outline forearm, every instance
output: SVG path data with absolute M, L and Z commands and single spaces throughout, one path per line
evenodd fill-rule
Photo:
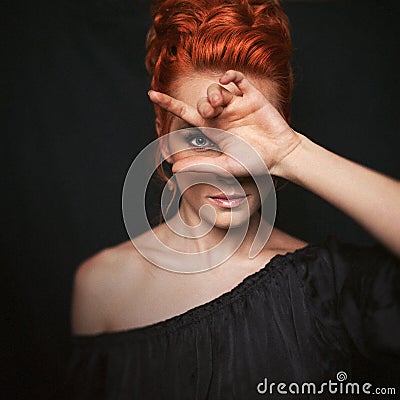
M 300 145 L 290 154 L 281 161 L 275 170 L 271 172 L 295 183 L 311 191 L 330 203 L 354 219 L 384 245 L 400 257 L 400 182 L 342 157 L 325 149 L 304 136 L 300 135 L 302 140 Z

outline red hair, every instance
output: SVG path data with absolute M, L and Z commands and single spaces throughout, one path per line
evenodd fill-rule
M 244 73 L 266 78 L 275 83 L 278 99 L 278 109 L 287 121 L 290 117 L 290 105 L 293 83 L 293 78 L 290 60 L 292 45 L 289 30 L 288 18 L 277 0 L 156 0 L 151 7 L 153 23 L 148 32 L 146 43 L 147 48 L 146 67 L 151 77 L 151 88 L 160 92 L 169 93 L 179 75 L 192 71 L 224 71 L 230 69 L 238 70 Z M 155 104 L 155 113 L 161 123 L 160 136 L 168 133 L 172 115 Z M 165 181 L 169 179 L 160 165 L 158 172 Z

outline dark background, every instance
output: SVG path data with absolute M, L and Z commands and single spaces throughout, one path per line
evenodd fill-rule
M 145 35 L 150 23 L 147 2 L 120 0 L 68 1 L 56 2 L 14 2 L 3 9 L 2 88 L 4 127 L 1 131 L 2 191 L 1 267 L 2 319 L 1 357 L 2 361 L 0 398 L 5 399 L 36 399 L 57 398 L 56 390 L 62 380 L 70 350 L 69 310 L 73 273 L 82 260 L 100 250 L 128 239 L 121 216 L 121 192 L 125 175 L 136 154 L 155 137 L 152 108 L 146 94 L 149 81 L 144 68 Z M 399 179 L 400 128 L 399 123 L 399 14 L 398 0 L 366 1 L 295 2 L 285 5 L 291 24 L 295 48 L 293 59 L 296 77 L 292 126 L 329 150 Z M 370 244 L 375 241 L 354 222 L 322 200 L 290 183 L 278 193 L 277 226 L 310 242 L 318 242 L 331 233 L 355 243 Z M 373 367 L 361 362 L 359 367 L 372 372 Z

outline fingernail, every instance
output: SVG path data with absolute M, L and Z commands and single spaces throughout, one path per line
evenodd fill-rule
M 153 90 L 150 90 L 146 93 L 149 95 L 151 94 L 149 93 Z
M 214 101 L 215 102 L 219 100 L 219 96 L 215 94 L 215 95 L 212 96 L 212 101 Z

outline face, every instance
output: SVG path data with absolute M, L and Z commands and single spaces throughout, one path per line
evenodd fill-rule
M 180 205 L 180 211 L 189 225 L 197 225 L 200 221 L 199 215 L 213 226 L 223 229 L 241 225 L 247 221 L 252 215 L 258 211 L 261 205 L 261 201 L 258 189 L 254 181 L 250 176 L 237 178 L 227 176 L 215 171 L 215 173 L 201 173 L 189 172 L 177 174 L 176 178 L 182 197 Z M 168 135 L 168 142 L 169 153 L 173 155 L 166 160 L 173 163 L 180 159 L 193 155 L 209 157 L 219 157 L 218 146 L 204 132 L 192 127 L 186 121 L 174 116 L 171 122 L 169 132 L 180 130 L 178 134 Z M 199 99 L 207 96 L 207 87 L 213 83 L 217 83 L 222 73 L 193 72 L 192 74 L 180 77 L 176 82 L 170 95 L 190 105 L 195 108 Z M 277 106 L 277 97 L 273 84 L 265 78 L 253 78 L 247 75 L 247 79 L 273 104 Z M 238 88 L 232 83 L 228 85 L 221 85 L 236 95 L 240 95 Z

